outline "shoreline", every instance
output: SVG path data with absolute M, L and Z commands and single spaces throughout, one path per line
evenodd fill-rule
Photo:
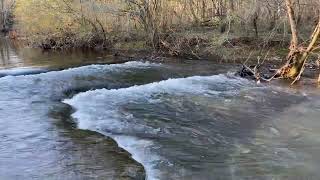
M 261 74 L 272 74 L 272 72 L 266 72 L 278 68 L 285 63 L 285 58 L 289 50 L 286 47 L 286 41 L 282 42 L 275 40 L 268 42 L 268 46 L 262 49 L 260 40 L 264 37 L 256 38 L 241 36 L 229 39 L 228 39 L 220 45 L 214 47 L 210 47 L 210 52 L 209 53 L 206 44 L 204 44 L 199 46 L 199 54 L 195 56 L 192 50 L 192 54 L 187 54 L 182 51 L 181 54 L 173 54 L 169 51 L 156 51 L 151 49 L 145 45 L 139 47 L 135 46 L 133 41 L 123 42 L 117 47 L 111 47 L 108 49 L 94 48 L 84 48 L 74 47 L 62 49 L 44 49 L 40 47 L 33 47 L 24 42 L 27 40 L 13 39 L 6 35 L 5 39 L 15 47 L 25 49 L 27 48 L 42 51 L 43 53 L 54 54 L 62 53 L 67 55 L 71 55 L 81 53 L 85 53 L 102 54 L 101 61 L 97 59 L 86 63 L 72 64 L 68 66 L 56 67 L 57 70 L 92 64 L 92 63 L 101 64 L 116 64 L 139 60 L 161 63 L 191 61 L 209 61 L 221 64 L 231 64 L 240 65 L 245 62 L 249 66 L 254 65 L 263 60 L 266 63 L 261 67 L 264 69 Z M 318 78 L 319 68 L 313 62 L 307 65 L 306 71 L 301 76 L 309 78 Z M 312 61 L 317 57 L 311 57 Z M 210 41 L 207 38 L 204 42 Z M 224 52 L 229 52 L 225 54 Z

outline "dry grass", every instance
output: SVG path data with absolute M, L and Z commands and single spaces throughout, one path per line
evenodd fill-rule
M 252 0 L 235 0 L 231 1 L 209 0 L 192 0 L 188 1 L 180 0 L 150 0 L 146 1 L 138 0 L 89 0 L 85 1 L 63 0 L 16 0 L 16 5 L 14 10 L 15 22 L 15 29 L 21 37 L 27 37 L 31 44 L 35 44 L 43 46 L 48 46 L 54 41 L 55 47 L 62 48 L 89 46 L 100 46 L 106 48 L 113 46 L 128 48 L 128 46 L 137 47 L 144 47 L 149 46 L 157 50 L 160 46 L 164 47 L 162 41 L 167 41 L 173 50 L 167 47 L 167 51 L 181 51 L 178 49 L 186 49 L 191 50 L 194 55 L 200 52 L 196 49 L 198 45 L 191 45 L 195 47 L 182 47 L 195 39 L 200 40 L 199 45 L 203 44 L 208 46 L 207 54 L 213 48 L 217 48 L 217 52 L 221 44 L 225 43 L 229 39 L 233 39 L 239 37 L 255 37 L 257 32 L 264 42 L 278 35 L 285 40 L 289 37 L 285 6 L 277 0 L 264 0 L 260 1 Z M 313 24 L 313 20 L 317 15 L 317 7 L 319 0 L 300 0 L 300 5 L 296 5 L 300 30 L 309 34 L 309 27 Z M 138 41 L 139 43 L 128 43 L 128 41 Z M 252 25 L 256 20 L 257 29 Z M 142 45 L 141 41 L 145 41 L 145 45 Z

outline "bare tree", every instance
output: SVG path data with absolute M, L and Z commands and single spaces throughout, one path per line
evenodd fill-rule
M 299 45 L 298 32 L 295 17 L 294 11 L 293 0 L 286 0 L 286 4 L 289 22 L 290 23 L 292 38 L 291 36 L 291 41 L 289 49 L 290 51 L 287 57 L 287 63 L 277 72 L 284 78 L 289 78 L 294 79 L 293 83 L 300 79 L 302 73 L 303 73 L 306 62 L 312 51 L 319 49 L 319 45 L 318 47 L 317 44 L 320 38 L 320 17 L 318 14 L 318 21 L 314 30 L 311 36 L 310 41 L 308 46 Z

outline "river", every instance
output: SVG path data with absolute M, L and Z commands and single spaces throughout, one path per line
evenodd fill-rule
M 225 179 L 271 179 L 318 179 L 320 164 L 320 98 L 316 90 L 301 88 L 289 88 L 281 83 L 258 85 L 251 81 L 237 77 L 233 73 L 239 67 L 231 64 L 220 64 L 208 61 L 192 61 L 184 60 L 161 63 L 155 63 L 137 59 L 124 63 L 118 63 L 117 59 L 105 53 L 89 52 L 48 52 L 37 49 L 23 48 L 1 38 L 0 45 L 0 179 L 8 180 L 15 179 L 143 179 L 183 179 L 190 180 Z

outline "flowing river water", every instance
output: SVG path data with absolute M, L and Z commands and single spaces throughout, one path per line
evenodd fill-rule
M 320 175 L 320 97 L 316 90 L 301 88 L 292 88 L 279 84 L 258 85 L 251 81 L 237 77 L 232 73 L 238 66 L 204 61 L 186 61 L 166 63 L 152 63 L 139 60 L 116 64 L 117 60 L 103 53 L 81 52 L 66 53 L 58 52 L 44 52 L 35 49 L 19 48 L 5 40 L 1 40 L 0 49 L 0 179 L 8 180 L 15 179 L 144 179 L 152 180 L 157 179 L 182 179 L 191 180 L 224 179 L 238 180 L 247 179 L 318 179 Z

